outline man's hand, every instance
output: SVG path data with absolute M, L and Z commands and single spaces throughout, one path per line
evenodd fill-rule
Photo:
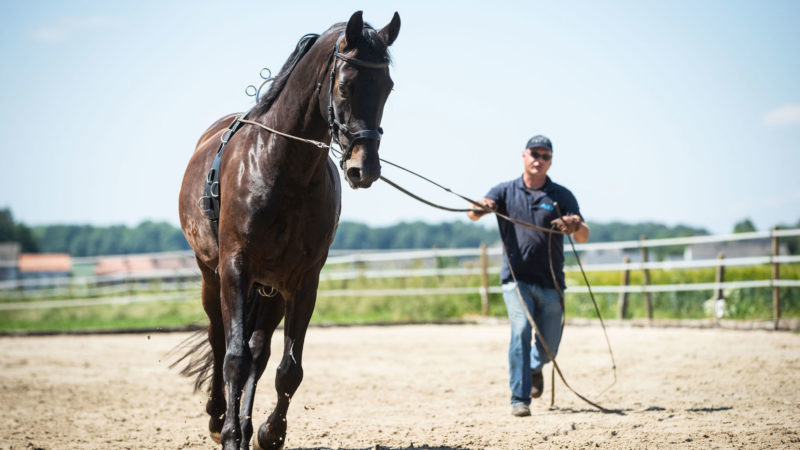
M 466 213 L 471 220 L 477 220 L 484 215 L 490 212 L 485 209 L 479 208 L 473 205 L 473 209 Z M 493 200 L 486 198 L 481 199 L 476 202 L 494 212 L 497 208 L 496 204 Z
M 581 228 L 582 221 L 579 215 L 572 215 L 570 216 L 565 216 L 562 218 L 551 221 L 551 225 L 557 229 L 567 234 L 573 234 Z

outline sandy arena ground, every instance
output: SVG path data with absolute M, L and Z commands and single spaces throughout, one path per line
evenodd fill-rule
M 604 414 L 587 405 L 558 383 L 555 408 L 549 409 L 550 381 L 548 365 L 545 395 L 532 405 L 532 417 L 516 418 L 509 414 L 506 356 L 507 324 L 313 328 L 309 330 L 304 361 L 305 378 L 289 410 L 288 448 L 496 448 L 511 449 L 536 447 L 575 448 L 800 448 L 800 334 L 784 332 L 610 327 L 609 332 L 618 365 L 618 383 L 601 397 L 597 394 L 612 381 L 609 359 L 599 326 L 571 326 L 566 331 L 559 358 L 568 382 L 580 392 L 621 414 Z M 183 333 L 161 334 L 0 338 L 0 427 L 0 449 L 214 448 L 206 432 L 205 395 L 192 392 L 190 382 L 169 368 L 165 354 L 187 335 Z M 273 383 L 279 347 L 273 344 L 273 356 L 262 380 L 254 409 L 257 425 L 267 417 L 275 398 Z

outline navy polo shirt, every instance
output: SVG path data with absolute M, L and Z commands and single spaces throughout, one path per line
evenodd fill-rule
M 551 228 L 551 221 L 559 217 L 553 205 L 556 201 L 564 216 L 580 214 L 578 203 L 573 194 L 566 188 L 552 181 L 547 176 L 545 184 L 540 190 L 531 190 L 524 185 L 523 177 L 500 184 L 491 189 L 485 197 L 495 201 L 498 212 L 513 218 L 546 228 Z M 555 288 L 550 270 L 550 258 L 548 254 L 548 233 L 516 225 L 498 216 L 498 226 L 517 280 L 539 285 L 546 288 Z M 563 267 L 564 260 L 562 235 L 554 233 L 551 244 L 552 260 L 555 274 L 562 289 L 566 288 L 564 280 Z M 514 281 L 504 257 L 500 280 L 504 283 Z

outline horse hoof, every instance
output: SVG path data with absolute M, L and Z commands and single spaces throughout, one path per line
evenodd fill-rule
M 253 450 L 267 450 L 263 448 L 260 446 L 257 435 L 253 435 Z M 274 447 L 275 450 L 283 450 L 284 446 L 282 442 L 278 447 Z
M 271 435 L 270 437 L 269 428 L 266 424 L 262 424 L 259 428 L 258 433 L 254 433 L 253 438 L 253 450 L 283 450 L 285 441 L 284 437 L 280 436 L 276 437 Z M 267 442 L 263 447 L 259 441 L 259 435 L 263 435 L 262 434 L 267 436 Z
M 253 450 L 265 450 L 259 443 L 257 435 L 253 435 Z M 275 448 L 275 450 L 281 450 L 285 447 L 284 446 L 282 442 L 281 445 Z
M 221 444 L 221 433 L 219 432 L 211 432 L 210 434 L 210 438 L 217 444 Z

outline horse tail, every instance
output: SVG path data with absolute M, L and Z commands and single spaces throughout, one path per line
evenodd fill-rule
M 184 366 L 180 370 L 180 374 L 188 378 L 194 378 L 194 392 L 201 391 L 205 386 L 210 390 L 210 385 L 209 381 L 211 377 L 214 360 L 211 346 L 208 341 L 208 330 L 204 328 L 194 332 L 170 351 L 168 357 L 175 358 L 169 367 L 174 369 L 182 365 Z

